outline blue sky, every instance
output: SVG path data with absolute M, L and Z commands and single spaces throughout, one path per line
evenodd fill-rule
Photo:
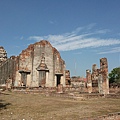
M 86 72 L 86 69 L 91 69 L 93 64 L 96 63 L 99 69 L 100 66 L 99 59 L 105 56 L 108 60 L 109 72 L 114 68 L 120 66 L 120 0 L 0 0 L 0 46 L 2 46 L 6 49 L 9 58 L 12 55 L 20 55 L 21 51 L 27 48 L 29 44 L 32 44 L 43 39 L 50 41 L 53 46 L 59 50 L 61 57 L 65 60 L 66 64 L 66 69 L 69 69 L 71 73 L 71 76 L 77 75 L 78 76 L 85 76 Z

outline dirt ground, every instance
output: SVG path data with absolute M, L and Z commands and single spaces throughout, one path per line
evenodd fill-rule
M 0 94 L 0 120 L 79 120 L 85 118 L 98 116 L 105 115 L 109 113 L 111 113 L 120 112 L 120 99 L 110 98 L 98 98 L 82 100 L 76 100 L 68 98 L 56 97 L 46 96 L 42 94 L 28 94 L 18 93 L 6 91 L 1 93 Z

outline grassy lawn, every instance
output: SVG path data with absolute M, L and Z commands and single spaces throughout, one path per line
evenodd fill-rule
M 101 98 L 82 100 L 77 100 L 65 98 L 57 97 L 45 96 L 41 94 L 25 94 L 21 93 L 21 94 L 13 92 L 7 92 L 7 91 L 2 94 L 0 94 L 0 120 L 79 120 L 83 118 L 89 117 L 93 117 L 107 114 L 109 113 L 120 112 L 120 99 L 106 98 Z

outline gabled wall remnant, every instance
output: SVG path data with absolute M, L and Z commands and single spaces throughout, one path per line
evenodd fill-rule
M 6 81 L 9 75 L 13 77 L 12 78 L 14 82 L 14 86 L 19 87 L 17 86 L 35 87 L 54 87 L 60 85 L 58 84 L 62 84 L 63 86 L 67 85 L 65 84 L 66 74 L 65 67 L 65 63 L 61 57 L 59 52 L 47 41 L 45 40 L 43 40 L 34 44 L 29 45 L 27 49 L 23 50 L 19 55 L 13 59 L 7 59 L 6 63 L 3 64 L 0 68 L 0 76 L 5 76 L 5 77 L 0 79 L 1 82 Z M 7 72 L 7 67 L 9 67 L 8 71 Z M 2 74 L 6 74 L 6 76 L 4 75 Z

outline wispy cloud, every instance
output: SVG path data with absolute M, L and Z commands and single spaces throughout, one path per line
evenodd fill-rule
M 54 24 L 54 22 L 53 21 L 49 21 L 50 24 Z
M 120 47 L 114 47 L 116 48 L 112 48 L 112 49 L 108 51 L 100 52 L 97 54 L 106 54 L 111 53 L 115 53 L 119 52 L 120 54 Z
M 20 48 L 20 46 L 15 46 L 16 48 Z
M 106 46 L 110 46 L 120 44 L 120 39 L 112 38 L 105 39 L 101 37 L 100 37 L 101 35 L 106 34 L 111 31 L 107 29 L 105 29 L 95 30 L 94 33 L 92 29 L 95 25 L 96 24 L 91 24 L 89 25 L 84 27 L 80 27 L 73 31 L 69 33 L 66 33 L 58 35 L 54 35 L 40 36 L 31 36 L 30 35 L 29 40 L 34 40 L 38 41 L 42 40 L 46 40 L 50 41 L 50 43 L 60 51 L 66 51 L 78 49 L 85 48 L 90 48 Z M 98 38 L 95 36 L 99 36 Z M 89 31 L 91 30 L 92 32 Z
M 21 38 L 20 36 L 20 40 L 23 40 L 24 39 L 23 35 Z
M 81 52 L 76 52 L 78 53 L 73 53 L 77 55 L 82 54 L 82 52 Z

